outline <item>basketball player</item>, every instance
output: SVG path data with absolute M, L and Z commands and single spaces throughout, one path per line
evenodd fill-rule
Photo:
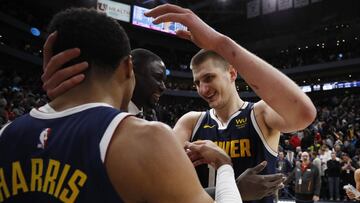
M 130 113 L 139 114 L 141 108 L 152 108 L 159 98 L 152 96 L 161 93 L 164 88 L 163 83 L 165 78 L 161 77 L 165 70 L 161 59 L 153 53 L 144 49 L 136 49 L 131 52 L 134 65 L 134 70 L 136 81 L 134 93 L 128 109 Z M 71 88 L 81 82 L 81 80 L 76 81 L 69 86 L 65 86 L 67 77 L 74 77 L 68 80 L 75 80 L 78 76 L 75 74 L 82 74 L 76 68 L 81 67 L 82 63 L 59 70 L 59 68 L 70 61 L 74 56 L 72 54 L 74 50 L 71 49 L 58 54 L 54 56 L 51 56 L 52 48 L 52 44 L 55 40 L 56 35 L 50 35 L 48 42 L 44 48 L 44 58 L 48 58 L 48 60 L 44 61 L 44 76 L 45 89 L 49 95 L 61 94 L 67 91 L 67 87 Z M 246 198 L 249 200 L 253 200 L 273 193 L 274 189 L 282 179 L 282 176 L 278 174 L 268 175 L 258 175 L 266 166 L 266 162 L 263 162 L 252 168 L 249 168 L 236 179 L 245 187 L 241 187 L 240 193 L 244 193 Z M 215 187 L 206 188 L 206 191 L 213 197 L 215 197 Z M 57 70 L 50 76 L 46 75 L 54 70 Z M 147 61 L 149 63 L 143 63 L 139 60 Z M 51 94 L 55 90 L 59 90 L 55 94 Z M 150 71 L 143 70 L 143 68 L 146 68 Z M 70 75 L 62 74 L 64 72 Z
M 231 156 L 236 176 L 240 175 L 246 168 L 253 167 L 263 160 L 267 160 L 268 164 L 266 170 L 267 174 L 275 173 L 275 164 L 280 132 L 291 132 L 305 128 L 313 121 L 316 115 L 316 110 L 311 101 L 294 82 L 272 66 L 246 50 L 231 39 L 212 29 L 190 10 L 173 5 L 160 5 L 144 15 L 155 18 L 154 23 L 171 22 L 178 22 L 188 27 L 188 31 L 178 31 L 177 36 L 190 40 L 202 49 L 192 59 L 190 65 L 192 69 L 194 83 L 200 96 L 207 101 L 211 109 L 205 112 L 190 112 L 181 117 L 174 128 L 175 134 L 180 142 L 202 140 L 211 140 L 221 147 Z M 245 102 L 240 98 L 236 90 L 235 82 L 238 72 L 242 77 L 262 100 L 256 103 Z M 204 187 L 213 185 L 215 181 L 215 171 L 204 164 L 197 167 L 198 175 Z M 203 161 L 194 155 L 191 160 L 198 165 Z M 262 202 L 274 202 L 270 197 L 262 200 Z
M 164 82 L 166 79 L 166 71 L 165 64 L 159 56 L 152 52 L 148 50 L 139 48 L 131 51 L 131 55 L 133 60 L 133 64 L 136 82 L 134 91 L 133 96 L 129 105 L 128 110 L 130 113 L 139 114 L 144 114 L 141 116 L 147 120 L 157 121 L 156 113 L 154 109 L 159 100 L 161 95 L 166 88 Z
M 81 51 L 80 60 L 87 61 L 89 67 L 83 76 L 86 76 L 82 83 L 63 94 L 54 98 L 49 105 L 57 112 L 55 112 L 45 106 L 35 109 L 2 128 L 0 135 L 0 202 L 214 202 L 201 187 L 191 163 L 182 148 L 175 139 L 170 128 L 158 122 L 148 122 L 117 110 L 128 106 L 135 83 L 128 37 L 120 25 L 114 20 L 93 10 L 83 9 L 69 9 L 55 15 L 48 28 L 52 32 L 57 30 L 57 41 L 53 44 L 54 55 L 72 47 L 78 47 Z M 241 198 L 237 190 L 230 157 L 214 144 L 210 142 L 191 146 L 189 150 L 197 150 L 201 157 L 206 157 L 206 161 L 219 170 L 216 202 L 241 202 Z
M 166 14 L 167 17 L 171 16 L 190 25 L 190 32 L 178 32 L 179 36 L 189 39 L 193 39 L 196 44 L 203 48 L 217 51 L 228 60 L 221 59 L 220 55 L 213 51 L 211 53 L 215 58 L 220 60 L 219 64 L 224 64 L 229 67 L 222 67 L 218 68 L 212 67 L 200 68 L 197 70 L 211 70 L 216 72 L 216 82 L 220 78 L 222 89 L 230 87 L 230 91 L 223 91 L 224 95 L 215 95 L 215 91 L 206 93 L 210 95 L 202 95 L 204 98 L 209 96 L 218 100 L 230 101 L 224 108 L 216 108 L 220 114 L 219 117 L 229 118 L 233 113 L 238 115 L 237 111 L 242 105 L 245 109 L 241 115 L 245 115 L 244 119 L 237 118 L 232 120 L 239 123 L 237 128 L 241 131 L 235 133 L 238 137 L 232 142 L 232 138 L 225 140 L 215 141 L 231 154 L 232 152 L 236 163 L 238 176 L 247 168 L 255 165 L 264 159 L 270 161 L 270 167 L 267 168 L 267 173 L 273 173 L 276 153 L 279 137 L 279 129 L 286 132 L 306 127 L 312 121 L 315 115 L 315 109 L 308 97 L 289 79 L 268 64 L 248 52 L 235 43 L 230 39 L 216 32 L 202 22 L 199 18 L 189 11 L 173 5 L 165 5 L 154 10 L 156 16 L 156 11 L 164 12 L 173 11 L 180 14 Z M 257 103 L 256 106 L 257 111 L 253 111 L 252 104 L 243 102 L 237 95 L 235 88 L 234 81 L 236 77 L 236 70 L 226 61 L 230 61 L 237 66 L 244 79 L 253 86 L 255 90 L 264 100 Z M 199 119 L 201 112 L 196 113 L 191 112 L 194 116 L 185 115 L 176 126 L 175 129 L 179 135 L 179 140 L 182 144 L 186 140 L 190 140 L 191 134 L 196 123 Z M 267 191 L 267 193 L 255 196 L 244 197 L 244 199 L 258 199 L 274 192 L 281 181 L 281 176 L 276 178 L 265 176 L 264 180 L 272 182 L 272 190 Z M 249 193 L 245 192 L 241 195 L 253 194 L 252 191 L 256 191 L 256 187 L 250 187 L 243 181 L 238 181 L 239 191 L 248 190 Z M 250 117 L 251 111 L 255 116 L 258 123 L 259 121 L 260 129 L 254 127 Z M 200 95 L 201 95 L 200 86 L 207 80 L 215 78 L 209 74 L 212 77 L 202 78 L 197 82 Z M 275 82 L 278 86 L 273 88 L 277 94 L 272 93 L 267 86 Z M 195 20 L 191 22 L 184 21 L 182 16 L 187 16 Z M 206 129 L 217 129 L 212 124 L 202 126 Z M 231 49 L 226 50 L 221 47 L 223 43 L 230 45 Z M 201 28 L 205 33 L 206 38 L 200 37 L 201 33 L 197 28 Z M 207 182 L 208 174 L 203 179 L 203 186 L 208 186 Z M 263 79 L 259 81 L 257 75 L 266 75 Z M 264 133 L 263 137 L 259 137 L 258 133 L 261 129 Z M 215 44 L 205 43 L 203 40 L 215 42 Z M 52 70 L 49 75 L 45 72 L 48 78 L 56 70 Z M 62 84 L 72 84 L 69 80 Z M 55 90 L 59 90 L 61 86 L 55 86 Z M 267 103 L 273 104 L 273 108 L 267 105 Z M 240 168 L 241 163 L 248 163 Z M 181 126 L 185 129 L 182 133 Z M 201 51 L 205 53 L 209 53 L 209 51 Z M 193 77 L 197 78 L 195 72 Z M 185 117 L 191 117 L 189 120 Z M 207 139 L 213 139 L 208 136 Z M 275 127 L 271 128 L 267 125 Z M 241 141 L 241 136 L 244 136 Z
M 360 169 L 356 169 L 354 173 L 354 177 L 356 185 L 357 192 L 358 190 L 360 193 Z M 350 190 L 346 190 L 347 196 L 351 199 L 353 199 L 360 200 L 360 197 L 358 197 L 356 198 L 355 194 L 351 191 Z

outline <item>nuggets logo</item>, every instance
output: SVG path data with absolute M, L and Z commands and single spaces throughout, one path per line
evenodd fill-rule
M 45 148 L 47 145 L 48 140 L 51 132 L 51 129 L 49 128 L 44 129 L 40 134 L 39 139 L 39 144 L 37 146 L 38 148 L 45 149 Z
M 211 128 L 210 129 L 215 127 L 215 125 L 212 125 L 206 124 L 202 127 L 205 129 Z
M 234 125 L 238 128 L 242 128 L 246 126 L 245 125 L 247 124 L 247 118 L 238 118 L 240 119 L 236 119 L 235 122 L 236 125 Z

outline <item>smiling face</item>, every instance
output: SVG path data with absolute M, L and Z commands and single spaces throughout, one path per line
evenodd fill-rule
M 193 73 L 194 83 L 197 89 L 198 94 L 208 103 L 211 108 L 218 109 L 224 107 L 228 103 L 231 98 L 232 93 L 229 89 L 230 85 L 234 85 L 234 74 L 236 79 L 236 70 L 233 74 L 233 68 L 219 67 L 223 64 L 217 63 L 215 59 L 209 58 L 203 62 L 197 65 L 192 71 Z
M 162 60 L 153 60 L 148 62 L 143 66 L 142 72 L 136 73 L 136 84 L 134 94 L 136 94 L 135 100 L 142 100 L 140 101 L 133 101 L 138 104 L 141 103 L 145 106 L 153 108 L 166 88 L 164 82 L 166 78 L 165 70 L 165 66 Z
M 147 68 L 148 68 L 149 72 L 147 78 L 144 78 L 144 82 L 148 89 L 148 92 L 146 101 L 148 101 L 148 105 L 151 106 L 155 106 L 155 105 L 159 100 L 161 95 L 164 91 L 166 88 L 164 82 L 166 79 L 166 69 L 164 64 L 163 61 L 159 60 L 155 60 L 151 62 L 150 62 Z

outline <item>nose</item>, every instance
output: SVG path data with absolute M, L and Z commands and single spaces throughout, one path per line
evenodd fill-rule
M 198 93 L 201 95 L 206 95 L 209 90 L 209 86 L 206 84 L 200 82 L 198 88 Z

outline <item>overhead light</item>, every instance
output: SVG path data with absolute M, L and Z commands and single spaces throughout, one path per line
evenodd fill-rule
M 41 34 L 40 30 L 34 27 L 33 26 L 30 30 L 30 31 L 32 35 L 37 37 L 41 35 Z

